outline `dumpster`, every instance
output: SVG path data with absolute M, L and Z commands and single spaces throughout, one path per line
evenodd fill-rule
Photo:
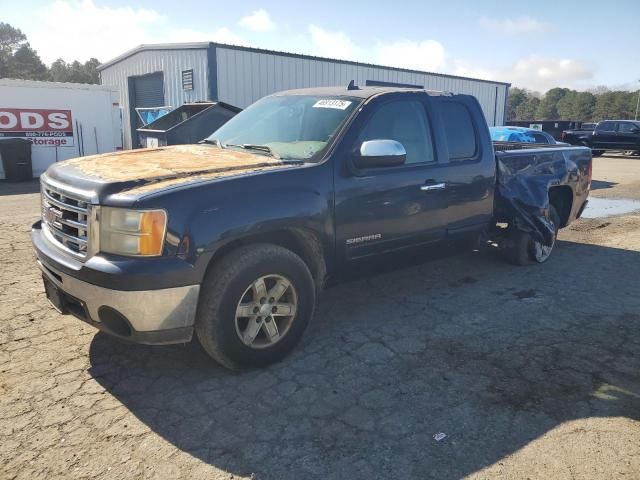
M 24 138 L 0 138 L 0 156 L 2 160 L 2 165 L 4 172 L 4 178 L 9 181 L 30 181 L 33 177 L 31 151 L 32 142 Z
M 143 127 L 137 129 L 141 146 L 152 147 L 196 143 L 207 137 L 239 112 L 242 110 L 223 102 L 202 102 L 183 105 Z

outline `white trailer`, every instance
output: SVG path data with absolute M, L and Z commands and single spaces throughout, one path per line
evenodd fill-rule
M 0 79 L 0 138 L 20 137 L 29 139 L 32 143 L 32 165 L 34 177 L 38 177 L 53 163 L 76 157 L 116 151 L 122 149 L 122 124 L 118 90 L 111 86 L 4 79 Z M 2 162 L 0 162 L 0 180 L 5 178 Z

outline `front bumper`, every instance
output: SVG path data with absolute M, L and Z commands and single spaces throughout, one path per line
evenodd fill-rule
M 32 240 L 45 281 L 53 285 L 59 297 L 56 307 L 64 313 L 69 313 L 101 330 L 121 338 L 138 343 L 153 344 L 181 343 L 191 341 L 199 294 L 199 284 L 166 288 L 139 290 L 117 289 L 96 285 L 81 279 L 58 268 L 59 250 L 50 244 L 36 223 L 32 231 Z M 121 275 L 116 282 L 122 284 L 127 283 L 127 275 Z

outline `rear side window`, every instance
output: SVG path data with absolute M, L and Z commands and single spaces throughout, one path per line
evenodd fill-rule
M 606 121 L 599 124 L 598 123 L 597 129 L 598 131 L 607 132 L 615 132 L 616 130 L 616 126 L 615 122 L 612 122 Z
M 476 156 L 477 150 L 477 145 L 476 132 L 469 109 L 464 105 L 457 102 L 447 101 L 442 103 L 442 115 L 447 139 L 450 161 L 458 161 L 470 159 Z
M 634 132 L 638 127 L 638 126 L 632 123 L 620 123 L 619 126 L 619 130 L 618 128 L 619 133 L 634 133 Z

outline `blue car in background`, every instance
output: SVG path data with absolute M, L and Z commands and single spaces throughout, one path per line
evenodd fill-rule
M 547 133 L 539 130 L 524 127 L 508 126 L 489 127 L 492 141 L 524 143 L 550 144 L 563 145 L 569 145 L 565 143 L 556 141 L 554 137 Z

